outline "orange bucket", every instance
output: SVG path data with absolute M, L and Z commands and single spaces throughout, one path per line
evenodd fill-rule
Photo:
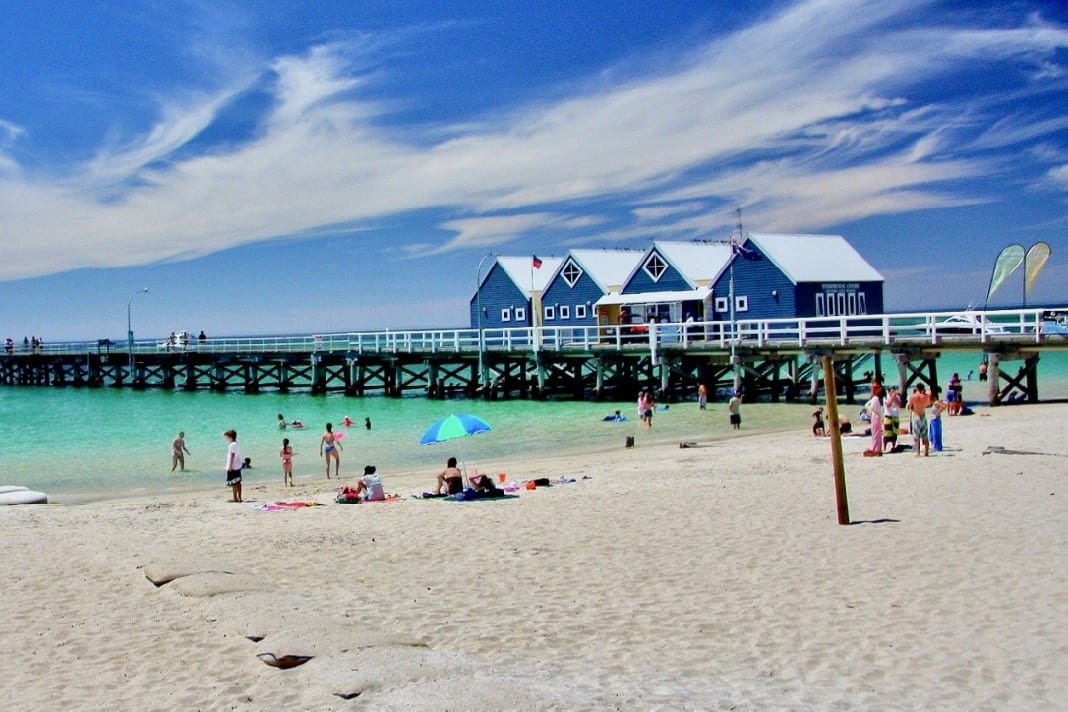
M 525 487 L 528 490 L 532 490 L 536 489 L 536 484 L 532 481 L 527 481 Z
M 507 481 L 507 473 L 502 473 L 498 474 L 500 484 L 501 483 L 503 483 Z

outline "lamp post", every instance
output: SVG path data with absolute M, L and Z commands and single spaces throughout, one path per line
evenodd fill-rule
M 134 360 L 134 336 L 132 328 L 131 313 L 132 299 L 141 293 L 146 293 L 149 291 L 147 287 L 143 287 L 132 294 L 128 301 L 127 318 L 128 316 L 128 341 L 129 371 L 132 382 L 135 367 Z
M 497 257 L 497 252 L 489 251 L 480 261 L 476 270 L 476 317 L 478 344 L 478 383 L 480 387 L 483 385 L 484 377 L 484 343 L 482 321 L 481 290 L 481 272 L 485 261 L 491 257 Z

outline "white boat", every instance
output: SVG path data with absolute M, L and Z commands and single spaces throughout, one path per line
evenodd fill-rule
M 961 313 L 952 315 L 924 328 L 931 328 L 935 334 L 950 335 L 1006 334 L 1011 333 L 1005 326 L 985 319 L 980 312 L 966 311 Z

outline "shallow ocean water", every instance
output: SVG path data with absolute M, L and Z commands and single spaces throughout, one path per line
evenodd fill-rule
M 655 415 L 651 431 L 639 425 L 633 403 L 559 401 L 555 402 L 401 399 L 266 393 L 255 395 L 150 390 L 1 387 L 0 394 L 0 484 L 18 484 L 46 492 L 54 501 L 67 502 L 160 492 L 223 487 L 225 446 L 221 433 L 230 428 L 237 429 L 243 456 L 252 458 L 253 469 L 244 473 L 248 482 L 280 480 L 279 450 L 283 436 L 289 438 L 295 451 L 294 472 L 297 480 L 325 480 L 318 442 L 327 421 L 344 433 L 342 475 L 356 476 L 366 464 L 375 464 L 380 473 L 424 470 L 438 472 L 450 455 L 459 455 L 475 468 L 483 461 L 506 471 L 510 461 L 535 458 L 544 453 L 594 452 L 623 447 L 627 436 L 635 437 L 639 447 L 643 442 L 736 437 L 728 426 L 725 402 L 713 402 L 701 412 L 694 401 L 674 404 Z M 809 428 L 811 408 L 807 403 L 748 403 L 743 406 L 743 435 Z M 419 446 L 419 439 L 432 422 L 453 412 L 472 412 L 492 423 L 494 431 L 444 444 Z M 1068 352 L 1044 355 L 1039 367 L 1040 394 L 1044 400 L 1068 398 Z M 939 377 L 944 383 L 955 370 L 964 380 L 965 400 L 974 400 L 987 387 L 977 381 L 979 354 L 945 354 L 938 362 Z M 181 429 L 186 433 L 188 472 L 171 473 L 171 442 Z M 305 422 L 304 430 L 277 428 L 277 413 Z M 602 417 L 618 409 L 629 419 L 622 423 L 602 423 Z M 350 429 L 340 425 L 346 414 L 356 422 Z M 853 418 L 860 404 L 841 408 Z M 373 423 L 370 431 L 362 425 L 368 416 Z

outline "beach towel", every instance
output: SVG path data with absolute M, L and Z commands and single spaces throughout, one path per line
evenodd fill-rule
M 253 508 L 263 511 L 287 511 L 309 507 L 318 506 L 319 503 L 315 501 L 297 501 L 287 502 L 279 501 L 279 502 L 259 504 Z

